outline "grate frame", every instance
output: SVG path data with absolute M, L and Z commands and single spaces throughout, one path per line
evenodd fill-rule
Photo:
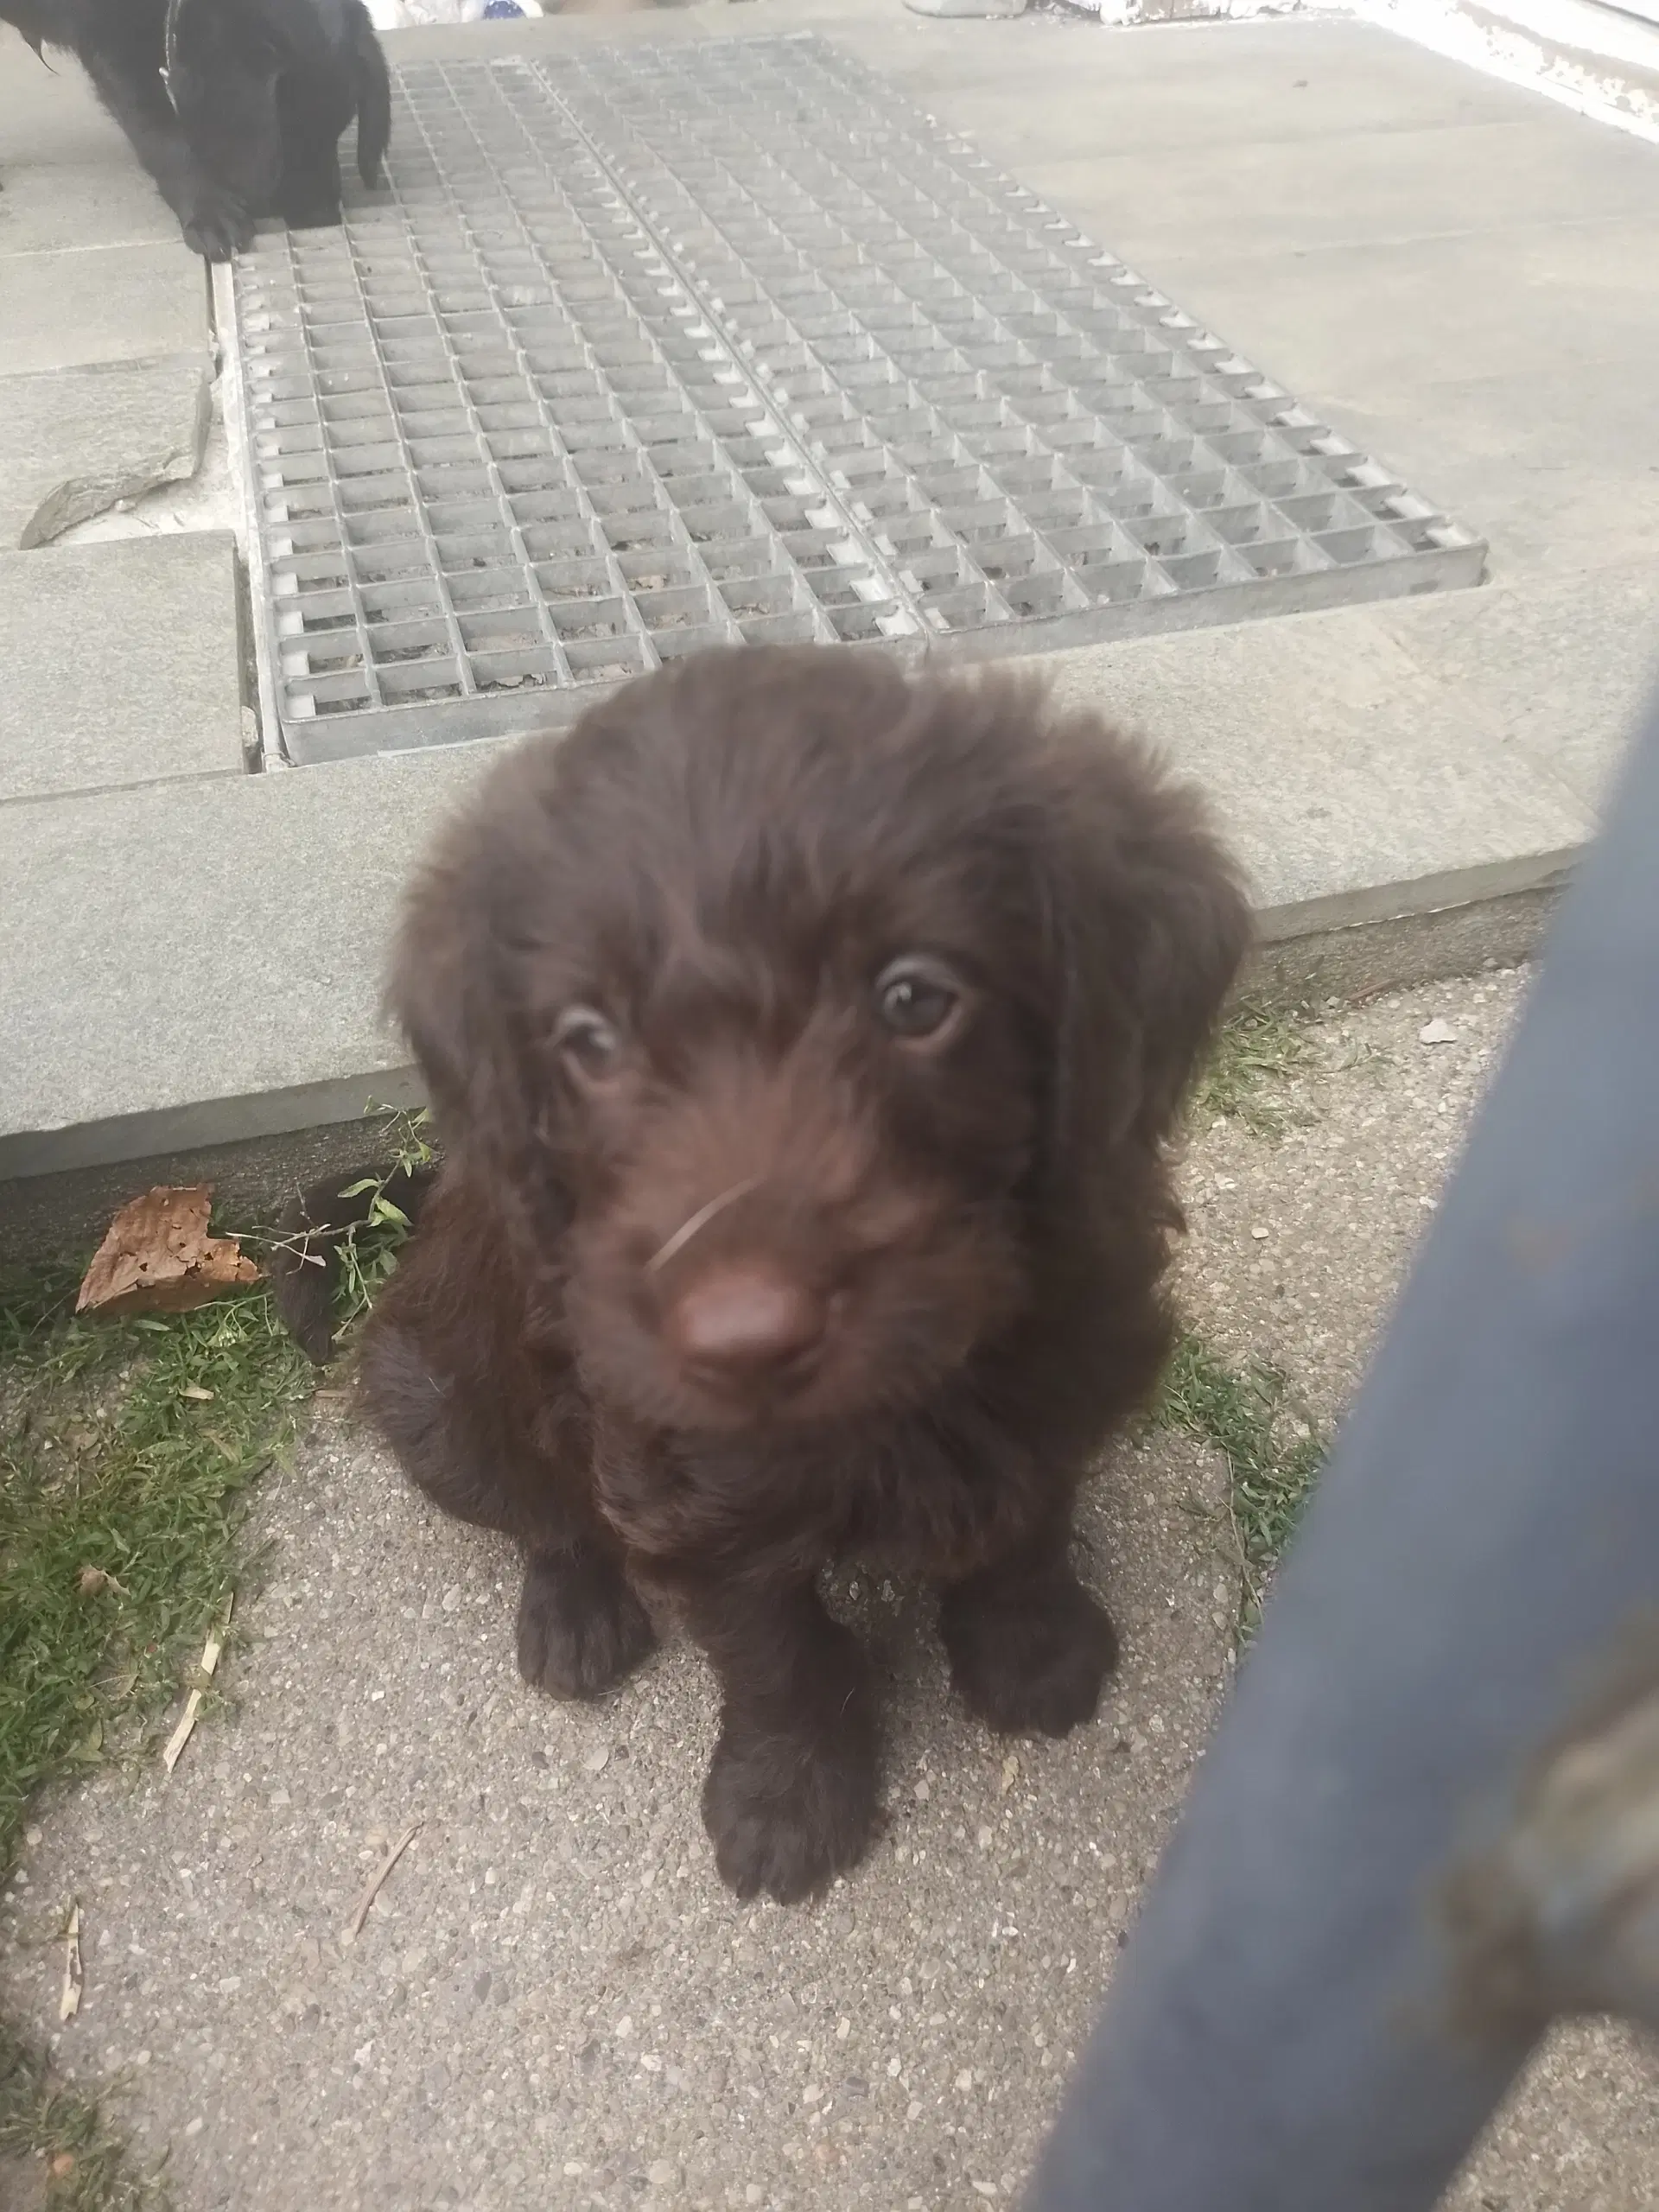
M 809 32 L 397 67 L 389 199 L 357 196 L 339 230 L 264 233 L 216 280 L 230 368 L 227 425 L 248 510 L 251 600 L 266 758 L 296 764 L 557 726 L 633 675 L 704 645 L 788 640 L 918 654 L 1007 655 L 1478 583 L 1487 549 L 1107 251 L 851 57 Z

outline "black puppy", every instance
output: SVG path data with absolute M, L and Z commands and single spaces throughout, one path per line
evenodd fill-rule
M 73 52 L 179 219 L 187 244 L 212 261 L 249 245 L 257 217 L 273 213 L 295 228 L 331 224 L 341 219 L 337 139 L 356 113 L 359 168 L 365 183 L 377 184 L 390 135 L 390 89 L 384 56 L 362 0 L 0 0 L 0 21 L 10 22 L 38 51 L 46 44 Z

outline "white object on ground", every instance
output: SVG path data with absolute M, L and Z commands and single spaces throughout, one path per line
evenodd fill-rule
M 906 4 L 915 12 L 939 17 L 1014 17 L 1024 13 L 1027 0 L 906 0 Z
M 488 0 L 365 0 L 377 30 L 385 31 L 412 28 L 470 23 L 482 20 Z M 540 0 L 513 0 L 521 16 L 537 18 L 544 13 Z
M 1652 75 L 1659 62 L 1659 23 L 1645 13 L 1656 0 L 1339 0 L 1313 12 L 1355 16 L 1499 80 L 1523 86 L 1595 120 L 1659 143 L 1659 96 L 1652 88 Z M 1240 19 L 1307 13 L 1301 0 L 1190 0 L 1184 19 Z M 1066 4 L 1117 29 L 1154 22 L 1147 0 L 1066 0 Z M 934 14 L 1019 12 L 991 8 L 925 5 L 925 0 L 907 1 Z

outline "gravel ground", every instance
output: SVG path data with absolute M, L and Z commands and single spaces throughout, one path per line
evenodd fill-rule
M 888 1679 L 887 1829 L 868 1862 L 811 1910 L 738 1907 L 715 1880 L 696 1808 L 714 1719 L 711 1685 L 695 1654 L 673 1645 L 604 1707 L 578 1712 L 531 1695 L 512 1667 L 512 1563 L 503 1548 L 430 1515 L 332 1402 L 260 1507 L 266 1549 L 221 1673 L 229 1708 L 201 1726 L 171 1781 L 105 1777 L 43 1813 L 0 1922 L 0 1992 L 81 2080 L 123 2080 L 117 2106 L 143 2150 L 168 2150 L 181 2212 L 397 2212 L 641 2206 L 937 2209 L 1014 2198 L 1230 1674 L 1233 1598 L 1220 1465 L 1189 1440 L 1160 1435 L 1117 1453 L 1091 1491 L 1087 1522 L 1098 1578 L 1125 1630 L 1126 1668 L 1095 1726 L 1057 1746 L 996 1745 L 952 1710 L 920 1596 L 866 1582 L 842 1588 Z M 1186 1170 L 1193 1224 L 1182 1294 L 1216 1349 L 1275 1358 L 1320 1419 L 1334 1417 L 1351 1389 L 1521 994 L 1517 978 L 1497 975 L 1329 1015 L 1283 1096 L 1293 1122 L 1275 1142 L 1227 1122 L 1198 1133 Z M 1596 2025 L 1557 2038 L 1454 2200 L 1460 2212 L 1619 2212 L 1659 2200 L 1656 2069 L 1624 2035 Z M 57 2030 L 54 1915 L 72 1894 L 84 1915 L 87 1983 L 79 2018 Z M 411 1821 L 423 1823 L 352 1943 L 344 1934 L 369 1869 Z

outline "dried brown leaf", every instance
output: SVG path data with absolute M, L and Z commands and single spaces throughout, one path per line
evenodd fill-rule
M 75 1310 L 106 1313 L 182 1312 L 200 1306 L 225 1291 L 260 1280 L 256 1262 L 242 1255 L 237 1240 L 208 1234 L 213 1185 L 204 1185 L 185 1188 L 156 1187 L 118 1211 L 81 1284 Z
M 124 1585 L 111 1573 L 95 1566 L 87 1565 L 79 1569 L 77 1586 L 83 1595 L 92 1595 L 108 1590 L 122 1595 L 129 1594 Z

